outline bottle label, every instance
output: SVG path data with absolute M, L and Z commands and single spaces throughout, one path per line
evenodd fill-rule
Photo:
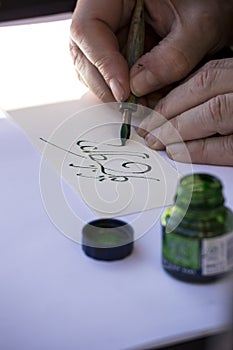
M 211 276 L 227 272 L 233 269 L 233 232 L 218 237 L 201 239 L 181 236 L 170 232 L 169 234 L 163 233 L 163 263 L 164 267 L 172 271 L 180 272 L 188 275 Z
M 202 274 L 207 276 L 210 275 L 227 272 L 233 269 L 233 232 L 214 238 L 202 239 L 201 250 L 202 270 Z

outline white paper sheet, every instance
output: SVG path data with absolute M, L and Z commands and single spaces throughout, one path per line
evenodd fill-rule
M 29 118 L 27 113 L 15 119 L 43 154 L 43 158 L 53 165 L 60 176 L 66 179 L 69 184 L 78 192 L 89 207 L 100 217 L 109 217 L 126 215 L 168 205 L 173 202 L 179 175 L 177 171 L 156 152 L 149 149 L 138 135 L 132 126 L 130 139 L 122 148 L 120 140 L 120 132 L 122 117 L 117 104 L 100 104 L 86 108 L 70 116 L 66 116 L 62 120 L 55 115 L 40 115 L 36 117 L 32 116 Z

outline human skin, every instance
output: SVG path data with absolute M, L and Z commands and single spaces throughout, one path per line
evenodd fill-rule
M 126 43 L 127 35 L 135 0 L 111 0 L 111 6 L 108 0 L 79 0 L 74 11 L 71 27 L 71 38 L 70 49 L 78 76 L 103 102 L 118 101 L 126 100 L 131 90 L 138 96 L 151 99 L 150 94 L 184 78 L 206 54 L 212 54 L 230 43 L 232 39 L 233 0 L 145 0 L 145 20 L 146 24 L 145 47 L 145 53 L 135 64 L 129 72 L 126 60 L 122 54 Z
M 206 64 L 158 102 L 154 110 L 165 117 L 167 121 L 158 123 L 158 119 L 149 117 L 144 120 L 139 127 L 138 132 L 140 136 L 144 137 L 149 147 L 156 150 L 166 149 L 169 156 L 176 161 L 199 163 L 225 165 L 233 166 L 233 58 L 224 59 L 211 61 Z
M 232 112 L 228 119 L 223 122 L 227 130 L 219 130 L 217 119 L 223 116 L 223 108 L 230 110 L 232 102 L 230 82 L 226 84 L 227 91 L 222 95 L 227 95 L 226 102 L 222 96 L 221 88 L 226 82 L 227 74 L 222 72 L 226 69 L 232 72 L 232 65 L 228 68 L 220 68 L 221 64 L 217 67 L 219 78 L 223 77 L 222 81 L 214 80 L 215 93 L 208 97 L 208 90 L 204 84 L 211 85 L 211 79 L 197 73 L 197 78 L 189 78 L 190 91 L 185 89 L 181 94 L 183 84 L 174 89 L 155 106 L 159 99 L 173 87 L 173 82 L 177 85 L 184 79 L 205 56 L 212 54 L 233 43 L 232 34 L 233 0 L 145 0 L 146 25 L 145 48 L 145 53 L 135 64 L 129 72 L 126 60 L 123 55 L 130 21 L 135 2 L 134 0 L 111 0 L 111 7 L 108 0 L 79 0 L 73 15 L 71 30 L 71 40 L 70 49 L 78 76 L 103 102 L 120 101 L 126 100 L 131 90 L 139 98 L 139 102 L 157 110 L 168 119 L 174 119 L 173 124 L 182 121 L 177 129 L 185 140 L 193 162 L 215 164 L 232 165 L 232 126 L 231 128 Z M 158 135 L 161 131 L 154 125 L 152 129 L 147 120 L 138 131 L 141 136 L 145 137 L 149 146 L 154 149 L 161 149 L 165 147 L 170 157 L 180 161 L 187 161 L 182 151 L 182 143 L 178 143 L 168 134 L 162 145 L 158 140 Z M 195 113 L 204 114 L 208 108 L 207 124 L 211 118 L 212 130 L 202 130 L 202 119 L 198 122 L 198 118 L 192 119 L 190 109 Z M 204 71 L 211 77 L 214 69 L 209 66 L 204 66 Z M 192 90 L 196 91 L 196 99 L 194 104 L 189 106 L 189 100 L 193 101 Z M 184 122 L 186 115 L 190 116 L 188 124 Z M 164 133 L 167 129 L 168 123 L 161 128 Z M 208 137 L 216 133 L 223 137 Z M 194 119 L 199 126 L 194 129 Z M 188 128 L 193 135 L 186 135 Z M 150 135 L 145 134 L 145 127 Z M 173 109 L 174 102 L 178 106 Z

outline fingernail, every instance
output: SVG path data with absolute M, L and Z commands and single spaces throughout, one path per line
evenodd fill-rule
M 147 129 L 147 123 L 146 121 L 142 121 L 136 129 L 137 132 L 139 136 L 143 137 L 144 139 L 146 136 L 149 132 Z
M 119 102 L 124 100 L 124 91 L 121 85 L 117 79 L 113 78 L 109 81 L 110 88 L 114 97 L 115 97 L 116 101 L 118 101 Z
M 167 145 L 166 151 L 169 157 L 170 158 L 179 161 L 185 161 L 187 157 L 186 158 L 186 154 L 184 146 L 182 143 L 175 143 L 177 144 L 172 144 L 168 146 Z
M 155 146 L 157 142 L 157 138 L 153 135 L 149 133 L 145 138 L 145 140 L 148 146 L 150 147 Z
M 150 148 L 152 148 L 156 150 L 164 150 L 165 148 L 164 144 L 161 142 L 157 135 L 159 135 L 159 131 L 155 130 L 154 129 L 153 134 L 148 134 L 145 138 L 145 140 L 147 144 Z
M 136 132 L 139 133 L 137 134 L 143 138 L 145 138 L 148 133 L 148 131 L 143 128 L 139 126 L 139 127 L 136 128 Z
M 146 94 L 147 93 L 157 89 L 159 87 L 159 83 L 158 81 L 152 72 L 146 69 L 145 69 L 141 71 L 133 77 L 131 79 L 131 91 L 137 96 L 141 96 Z

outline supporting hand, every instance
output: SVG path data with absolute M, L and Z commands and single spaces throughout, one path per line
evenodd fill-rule
M 170 92 L 167 96 L 160 100 L 155 109 L 159 113 L 169 120 L 161 125 L 161 118 L 159 124 L 157 119 L 148 117 L 140 126 L 138 133 L 145 138 L 148 145 L 154 149 L 164 149 L 164 145 L 169 156 L 175 160 L 185 162 L 189 161 L 185 147 L 188 149 L 192 162 L 233 166 L 233 58 L 210 61 L 182 84 Z

